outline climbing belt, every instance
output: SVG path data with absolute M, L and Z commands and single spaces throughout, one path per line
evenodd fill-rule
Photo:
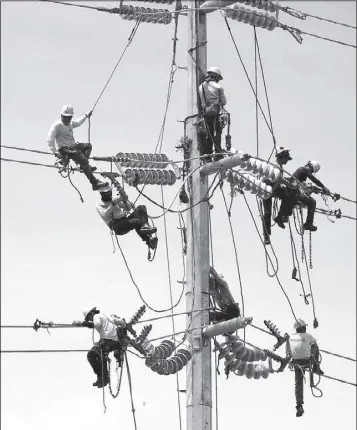
M 73 183 L 71 179 L 70 175 L 74 173 L 74 169 L 70 166 L 70 161 L 68 157 L 63 157 L 63 159 L 61 160 L 57 160 L 54 165 L 56 167 L 59 169 L 59 174 L 64 178 L 68 178 L 69 181 L 71 185 L 77 192 L 79 196 L 82 203 L 84 203 L 84 200 L 80 192 L 76 186 Z

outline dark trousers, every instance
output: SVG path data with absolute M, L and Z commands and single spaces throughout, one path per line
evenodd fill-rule
M 300 202 L 301 203 L 307 206 L 307 214 L 306 223 L 313 223 L 316 206 L 316 201 L 313 197 L 309 196 L 298 196 L 293 192 L 287 196 L 283 198 L 281 204 L 279 212 L 279 216 L 288 216 L 292 215 L 293 207 Z
M 141 232 L 140 229 L 144 223 L 148 223 L 148 219 L 147 210 L 145 205 L 138 205 L 135 209 L 131 214 L 125 217 L 118 219 L 113 220 L 110 226 L 114 231 L 116 235 L 125 235 L 130 231 L 135 229 L 137 233 L 143 241 L 147 242 L 151 239 L 149 235 Z
M 90 167 L 88 159 L 91 153 L 92 149 L 92 145 L 89 143 L 76 143 L 74 147 L 64 147 L 59 149 L 59 152 L 63 158 L 73 160 L 81 168 L 92 185 L 98 182 L 94 175 Z
M 318 365 L 319 357 L 319 350 L 317 347 L 312 358 L 308 359 L 292 360 L 292 362 L 295 366 L 295 391 L 296 405 L 298 406 L 304 404 L 304 379 L 305 371 L 309 369 L 309 368 L 312 363 L 312 370 L 314 371 L 318 368 L 319 364 Z
M 100 378 L 104 379 L 108 377 L 108 371 L 107 362 L 105 358 L 109 353 L 113 351 L 117 351 L 121 352 L 122 348 L 121 344 L 117 341 L 109 339 L 100 339 L 91 349 L 87 354 L 87 358 L 95 374 Z
M 222 152 L 221 145 L 222 128 L 220 123 L 220 119 L 219 114 L 215 116 L 207 116 L 204 118 L 206 126 L 207 136 L 204 142 L 204 146 L 202 149 L 201 155 L 208 154 L 212 154 L 214 148 L 216 154 Z
M 268 239 L 271 234 L 271 227 L 272 207 L 272 199 L 271 197 L 263 200 L 263 229 L 264 239 Z

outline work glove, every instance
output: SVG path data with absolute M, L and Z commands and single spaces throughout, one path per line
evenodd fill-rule
M 90 111 L 85 114 L 87 118 L 90 118 L 92 116 L 93 112 L 94 111 Z
M 329 189 L 325 187 L 324 186 L 323 190 L 325 194 L 330 195 L 331 193 Z
M 62 156 L 61 155 L 57 150 L 54 154 L 56 158 L 61 159 L 62 159 Z

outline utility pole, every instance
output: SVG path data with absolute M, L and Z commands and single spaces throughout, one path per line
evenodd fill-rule
M 187 365 L 186 387 L 187 399 L 187 430 L 212 430 L 212 424 L 211 339 L 203 340 L 201 329 L 195 329 L 209 324 L 209 311 L 188 313 L 187 327 L 190 331 L 188 336 L 192 349 L 193 357 Z M 208 201 L 204 201 L 189 209 L 187 219 L 187 279 L 186 302 L 188 312 L 209 307 L 209 210 Z M 198 85 L 204 80 L 207 67 L 206 32 L 206 14 L 199 11 L 199 1 L 187 1 L 188 10 L 188 117 L 195 116 L 187 121 L 187 137 L 191 140 L 190 151 L 190 159 L 199 157 L 200 153 L 198 146 L 197 128 L 198 100 Z M 208 176 L 201 176 L 199 171 L 200 159 L 190 160 L 190 172 L 197 169 L 191 176 L 188 186 L 190 200 L 189 205 L 194 205 L 205 197 L 208 189 Z

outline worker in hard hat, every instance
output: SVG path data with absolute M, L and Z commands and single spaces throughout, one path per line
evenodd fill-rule
M 127 344 L 123 341 L 124 337 L 118 338 L 118 328 L 120 333 L 121 324 L 125 328 L 125 320 L 119 321 L 117 317 L 114 324 L 113 318 L 109 318 L 94 307 L 95 308 L 87 308 L 83 310 L 84 321 L 74 321 L 73 326 L 84 326 L 92 329 L 94 328 L 100 333 L 100 340 L 96 343 L 94 345 L 88 353 L 87 358 L 94 372 L 97 376 L 97 380 L 92 384 L 100 389 L 109 383 L 110 376 L 108 370 L 106 358 L 110 352 L 114 351 L 114 354 L 117 359 L 123 356 L 123 351 L 125 351 Z M 119 365 L 121 365 L 122 361 L 118 359 Z
M 79 165 L 81 170 L 86 176 L 92 185 L 93 190 L 99 190 L 109 184 L 100 181 L 94 176 L 93 171 L 97 169 L 89 165 L 88 159 L 91 153 L 92 149 L 91 143 L 76 143 L 73 134 L 73 129 L 82 125 L 86 119 L 91 117 L 92 111 L 89 112 L 77 119 L 73 120 L 74 111 L 73 107 L 69 105 L 65 105 L 62 109 L 61 114 L 61 119 L 57 120 L 52 126 L 48 134 L 47 141 L 50 150 L 61 160 L 62 164 L 67 164 L 68 160 L 71 159 L 78 165 Z
M 227 101 L 223 88 L 218 82 L 223 79 L 220 69 L 216 67 L 209 67 L 205 80 L 199 87 L 200 100 L 203 112 L 203 116 L 205 124 L 206 132 L 207 137 L 203 141 L 203 147 L 200 149 L 201 155 L 211 155 L 214 147 L 216 155 L 222 152 L 221 144 L 222 126 L 220 122 L 220 112 L 222 107 L 226 105 Z M 215 158 L 220 158 L 221 154 Z
M 272 196 L 267 199 L 263 199 L 263 227 L 264 243 L 269 246 L 270 242 L 271 228 L 272 208 Z M 276 150 L 275 158 L 276 164 L 281 168 L 285 165 L 292 160 L 289 149 L 281 146 Z M 279 186 L 277 183 L 274 187 L 274 197 L 284 196 L 286 194 L 286 190 Z M 268 179 L 263 179 L 263 182 L 271 186 L 275 185 Z
M 140 238 L 148 245 L 150 249 L 154 249 L 157 247 L 158 239 L 151 236 L 157 231 L 156 227 L 151 227 L 148 223 L 148 216 L 146 206 L 142 205 L 135 207 L 129 200 L 125 193 L 113 197 L 113 192 L 109 184 L 107 187 L 100 191 L 101 199 L 96 205 L 97 212 L 110 229 L 117 235 L 122 235 L 126 234 L 130 231 L 135 229 Z
M 291 355 L 291 363 L 293 364 L 295 373 L 295 386 L 296 408 L 296 416 L 299 417 L 303 415 L 304 411 L 303 407 L 304 401 L 303 384 L 305 371 L 307 370 L 320 375 L 325 374 L 320 368 L 320 354 L 316 339 L 311 335 L 306 332 L 307 323 L 299 317 L 294 324 L 295 333 L 290 336 L 287 342 L 286 349 L 287 355 Z
M 274 220 L 281 228 L 285 228 L 283 221 L 283 216 L 291 216 L 294 206 L 300 203 L 307 206 L 307 216 L 306 221 L 303 225 L 303 230 L 316 231 L 317 227 L 313 224 L 316 205 L 316 200 L 305 192 L 303 193 L 299 190 L 290 190 L 288 196 L 283 198 L 278 216 Z M 306 165 L 298 168 L 293 174 L 292 176 L 305 185 L 306 180 L 309 179 L 316 185 L 321 188 L 324 194 L 330 194 L 330 190 L 321 183 L 313 174 L 316 173 L 320 170 L 320 163 L 316 161 L 309 161 Z
M 210 294 L 213 298 L 215 305 L 219 308 L 212 311 L 210 311 L 211 319 L 218 322 L 226 321 L 240 316 L 240 311 L 239 304 L 235 302 L 229 288 L 228 283 L 224 280 L 224 276 L 222 274 L 218 274 L 213 267 L 210 267 L 209 283 L 210 289 Z

